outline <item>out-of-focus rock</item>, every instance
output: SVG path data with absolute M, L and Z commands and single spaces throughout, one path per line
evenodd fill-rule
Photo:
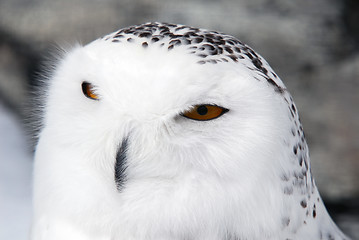
M 18 112 L 22 111 L 20 105 L 27 101 L 27 88 L 29 75 L 31 75 L 36 64 L 38 56 L 32 50 L 31 46 L 21 41 L 18 41 L 11 33 L 0 30 L 0 99 L 3 101 L 13 109 Z
M 323 66 L 311 74 L 306 76 L 311 83 L 311 87 L 305 91 L 296 93 L 302 94 L 296 98 L 302 107 L 300 111 L 306 132 L 307 139 L 310 146 L 310 153 L 312 160 L 312 167 L 317 184 L 326 197 L 341 199 L 359 195 L 359 190 L 358 186 L 359 180 L 359 139 L 358 135 L 359 129 L 359 113 L 358 109 L 359 97 L 359 54 L 339 62 Z

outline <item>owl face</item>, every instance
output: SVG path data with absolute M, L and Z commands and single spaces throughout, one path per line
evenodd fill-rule
M 220 177 L 233 177 L 243 170 L 244 177 L 247 168 L 251 168 L 251 159 L 258 159 L 258 155 L 274 154 L 271 149 L 276 149 L 275 139 L 281 134 L 281 127 L 284 123 L 280 115 L 281 108 L 280 99 L 275 91 L 268 87 L 268 83 L 254 79 L 254 73 L 245 66 L 236 63 L 198 64 L 198 57 L 186 54 L 181 47 L 171 50 L 157 46 L 142 47 L 135 44 L 108 44 L 102 41 L 96 41 L 86 46 L 73 49 L 62 62 L 54 77 L 50 87 L 47 120 L 47 126 L 52 129 L 51 134 L 62 145 L 82 149 L 83 159 L 106 167 L 103 173 L 113 175 L 116 157 L 123 141 L 127 139 L 125 170 L 126 180 L 151 177 L 160 177 L 172 178 L 190 169 L 195 169 L 206 174 L 216 175 Z
M 67 53 L 53 74 L 48 89 L 43 128 L 37 148 L 35 172 L 35 198 L 37 215 L 54 215 L 73 221 L 75 225 L 91 226 L 90 230 L 101 232 L 117 232 L 118 236 L 127 232 L 138 232 L 137 225 L 145 226 L 142 235 L 161 230 L 150 223 L 156 221 L 170 232 L 183 231 L 172 226 L 178 226 L 192 233 L 206 229 L 213 229 L 206 236 L 222 235 L 227 231 L 237 231 L 238 236 L 258 237 L 259 230 L 251 231 L 254 225 L 266 232 L 276 231 L 281 227 L 280 210 L 274 213 L 267 209 L 279 209 L 284 205 L 282 199 L 273 197 L 283 195 L 283 187 L 280 179 L 293 163 L 286 159 L 293 156 L 291 145 L 293 121 L 288 108 L 289 96 L 283 84 L 264 60 L 247 46 L 230 36 L 179 26 L 159 25 L 121 30 L 84 46 L 77 47 Z M 263 213 L 260 217 L 248 210 L 254 208 Z M 268 223 L 267 218 L 274 218 L 274 222 Z

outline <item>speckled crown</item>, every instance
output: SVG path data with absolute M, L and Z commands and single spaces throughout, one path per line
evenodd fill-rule
M 128 27 L 106 36 L 102 39 L 116 43 L 139 43 L 145 48 L 155 44 L 161 47 L 165 47 L 170 51 L 180 46 L 187 46 L 187 52 L 198 57 L 197 64 L 203 64 L 210 63 L 214 64 L 231 61 L 236 62 L 245 61 L 247 66 L 248 60 L 251 64 L 251 70 L 256 70 L 263 74 L 267 81 L 274 86 L 276 91 L 283 92 L 283 89 L 272 79 L 278 76 L 267 68 L 263 62 L 264 60 L 259 56 L 248 46 L 232 36 L 213 31 L 174 24 L 153 22 L 155 23 L 148 23 Z

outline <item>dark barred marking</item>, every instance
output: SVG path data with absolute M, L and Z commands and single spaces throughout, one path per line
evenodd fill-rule
M 285 217 L 283 218 L 282 219 L 282 223 L 283 227 L 285 227 L 289 226 L 290 222 L 290 218 L 289 217 Z
M 308 207 L 307 206 L 307 204 L 306 200 L 302 200 L 300 203 L 300 205 L 304 208 Z

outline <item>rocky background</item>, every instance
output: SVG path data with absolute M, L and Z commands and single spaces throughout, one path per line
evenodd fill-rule
M 235 36 L 252 47 L 266 59 L 282 79 L 292 94 L 300 112 L 310 150 L 313 171 L 317 184 L 330 212 L 344 230 L 352 237 L 359 239 L 359 73 L 359 1 L 355 0 L 225 0 L 221 1 L 211 0 L 77 0 L 52 1 L 48 0 L 0 0 L 0 105 L 4 105 L 20 119 L 27 119 L 28 111 L 24 111 L 24 103 L 29 102 L 28 92 L 36 85 L 45 59 L 60 46 L 68 47 L 78 42 L 85 44 L 101 36 L 126 26 L 151 21 L 158 21 L 178 23 L 220 31 Z

